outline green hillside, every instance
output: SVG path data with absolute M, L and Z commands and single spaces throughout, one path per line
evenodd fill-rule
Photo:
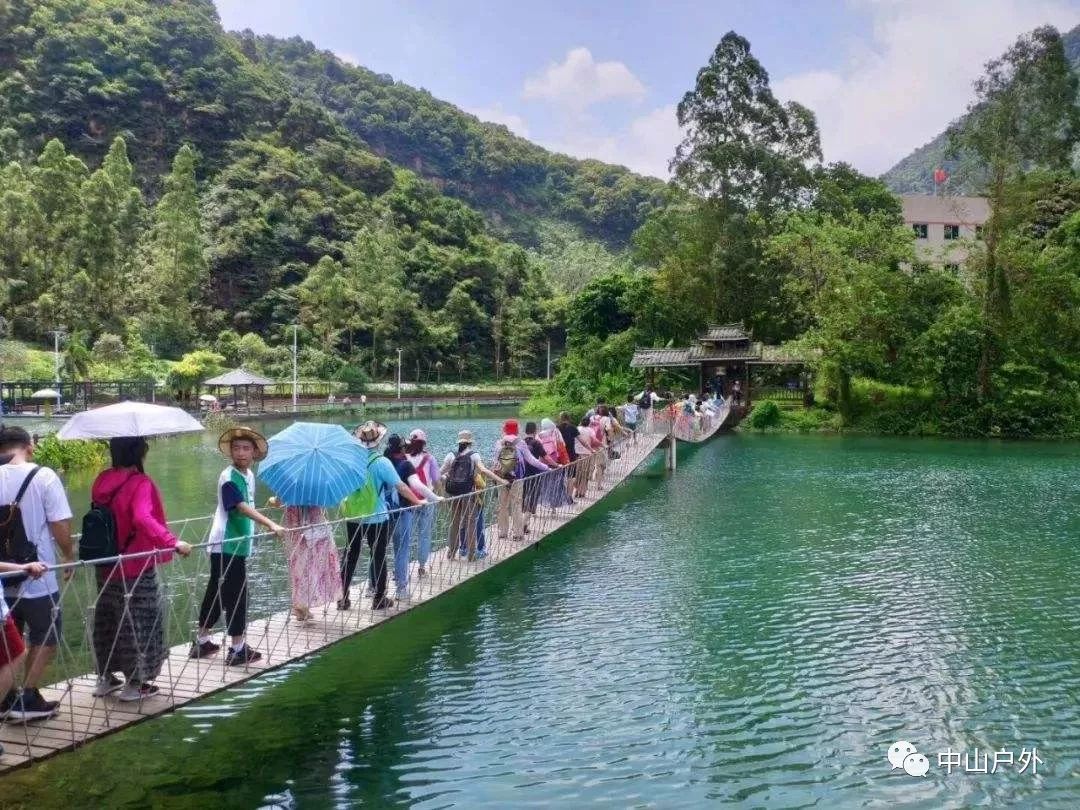
M 953 193 L 978 193 L 982 185 L 982 168 L 977 162 L 963 157 L 947 158 L 948 134 L 944 131 L 928 143 L 918 148 L 883 174 L 881 179 L 896 193 L 933 193 L 932 171 L 939 166 L 945 168 L 950 175 L 949 188 Z M 1080 72 L 1080 24 L 1062 36 L 1066 54 L 1075 71 Z
M 442 364 L 460 373 L 489 373 L 498 361 L 504 370 L 535 372 L 545 335 L 561 335 L 549 278 L 579 248 L 588 256 L 598 242 L 579 244 L 582 227 L 611 244 L 621 245 L 663 186 L 614 167 L 559 158 L 519 139 L 504 138 L 516 152 L 492 150 L 471 169 L 447 153 L 441 169 L 461 177 L 489 176 L 483 197 L 491 201 L 521 194 L 520 216 L 536 222 L 513 231 L 565 233 L 552 259 L 503 240 L 482 213 L 409 169 L 400 150 L 391 149 L 393 128 L 366 143 L 315 95 L 298 93 L 280 52 L 269 60 L 270 45 L 225 33 L 210 0 L 147 2 L 126 0 L 0 0 L 0 304 L 6 336 L 38 342 L 58 324 L 67 327 L 75 363 L 97 343 L 111 354 L 143 354 L 148 344 L 167 357 L 195 349 L 215 349 L 226 361 L 280 368 L 289 325 L 298 321 L 308 334 L 304 359 L 308 373 L 328 376 L 348 366 L 381 374 L 399 346 L 408 364 Z M 429 98 L 428 106 L 455 123 L 450 107 Z M 506 135 L 470 119 L 483 138 Z M 546 193 L 526 181 L 543 175 Z M 449 189 L 466 198 L 464 180 Z M 549 238 L 529 242 L 542 251 Z M 451 149 L 471 154 L 464 141 Z M 239 337 L 251 333 L 242 352 Z
M 505 233 L 533 243 L 540 218 L 574 224 L 587 234 L 616 247 L 624 247 L 645 216 L 662 203 L 666 186 L 657 179 L 639 176 L 622 167 L 555 154 L 511 133 L 506 127 L 484 122 L 428 93 L 362 67 L 354 67 L 298 38 L 283 40 L 244 33 L 236 35 L 243 51 L 279 69 L 291 78 L 297 91 L 317 98 L 351 132 L 363 139 L 374 151 L 435 181 L 444 192 L 480 208 Z

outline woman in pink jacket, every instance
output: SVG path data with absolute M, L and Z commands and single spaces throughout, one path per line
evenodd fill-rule
M 92 504 L 108 507 L 113 515 L 121 560 L 98 567 L 99 594 L 94 615 L 93 642 L 98 680 L 93 695 L 100 697 L 119 691 L 118 700 L 128 702 L 154 696 L 160 690 L 151 682 L 157 677 L 168 654 L 165 640 L 163 611 L 155 567 L 171 560 L 173 551 L 182 556 L 190 554 L 191 546 L 177 539 L 168 528 L 160 493 L 142 467 L 149 445 L 141 436 L 110 439 L 111 468 L 102 472 L 94 482 L 91 493 Z M 125 674 L 126 683 L 115 676 L 117 669 Z

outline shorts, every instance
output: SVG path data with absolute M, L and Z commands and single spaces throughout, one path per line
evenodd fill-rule
M 61 631 L 61 617 L 59 607 L 59 593 L 39 597 L 29 598 L 7 599 L 11 614 L 20 633 L 26 633 L 28 642 L 31 647 L 54 647 L 58 645 Z
M 0 636 L 0 668 L 16 661 L 25 651 L 22 636 L 12 616 L 8 615 L 5 619 Z

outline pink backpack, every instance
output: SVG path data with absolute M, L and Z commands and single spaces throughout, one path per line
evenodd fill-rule
M 590 427 L 593 433 L 595 441 L 599 443 L 603 443 L 605 436 L 603 420 L 599 415 L 593 415 L 590 420 Z
M 555 459 L 558 457 L 558 443 L 555 435 L 556 431 L 544 431 L 539 434 L 539 439 L 546 453 L 550 458 Z

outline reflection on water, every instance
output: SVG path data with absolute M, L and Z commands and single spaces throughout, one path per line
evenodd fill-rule
M 1080 578 L 1074 479 L 1080 448 L 1069 446 L 736 436 L 685 452 L 673 477 L 652 466 L 556 540 L 429 606 L 290 668 L 5 780 L 4 794 L 40 804 L 87 796 L 91 804 L 132 805 L 503 807 L 529 805 L 844 807 L 886 805 L 956 807 L 980 804 L 1075 807 L 1080 798 L 1075 775 L 1080 767 L 1080 625 L 1076 584 Z M 1044 761 L 1037 774 L 944 774 L 933 751 L 1036 747 Z M 890 771 L 885 750 L 899 738 L 914 742 L 934 766 L 924 779 Z M 102 769 L 101 763 L 133 759 L 139 769 Z

